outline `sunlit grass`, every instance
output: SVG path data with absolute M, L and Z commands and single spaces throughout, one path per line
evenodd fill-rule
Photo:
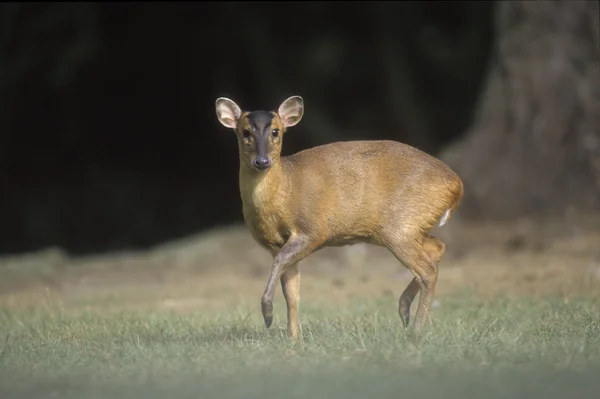
M 402 328 L 397 314 L 388 302 L 356 299 L 351 306 L 308 304 L 302 308 L 302 338 L 298 343 L 287 340 L 282 322 L 266 330 L 255 307 L 244 306 L 222 313 L 197 312 L 184 315 L 165 312 L 104 313 L 99 311 L 74 311 L 53 307 L 28 311 L 7 309 L 0 311 L 0 397 L 101 397 L 245 397 L 415 397 L 512 397 L 516 395 L 533 395 L 541 397 L 576 397 L 600 388 L 600 303 L 591 300 L 551 301 L 505 300 L 485 303 L 465 298 L 444 301 L 435 311 L 433 328 L 418 342 Z M 281 306 L 278 311 L 279 321 L 284 315 Z

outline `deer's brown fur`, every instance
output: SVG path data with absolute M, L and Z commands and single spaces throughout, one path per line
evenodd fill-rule
M 417 293 L 421 291 L 413 328 L 418 333 L 426 322 L 435 290 L 439 262 L 445 252 L 445 243 L 427 233 L 437 224 L 444 224 L 460 203 L 463 193 L 463 185 L 459 177 L 443 162 L 413 147 L 394 141 L 359 141 L 337 142 L 316 147 L 285 157 L 280 157 L 283 134 L 287 128 L 296 125 L 303 116 L 304 106 L 302 98 L 295 96 L 284 101 L 277 112 L 243 112 L 231 99 L 219 98 L 216 103 L 217 116 L 223 125 L 234 129 L 238 138 L 240 161 L 239 181 L 245 222 L 254 239 L 274 256 L 270 278 L 262 298 L 262 311 L 267 328 L 272 324 L 272 302 L 277 282 L 281 281 L 288 312 L 288 336 L 298 338 L 298 312 L 300 277 L 298 263 L 310 254 L 326 246 L 338 246 L 364 242 L 385 247 L 414 274 L 414 278 L 399 299 L 399 314 L 405 326 L 409 323 L 410 306 Z M 264 165 L 257 165 L 259 158 Z

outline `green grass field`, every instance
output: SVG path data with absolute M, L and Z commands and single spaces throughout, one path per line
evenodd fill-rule
M 0 398 L 177 398 L 181 397 L 216 398 L 318 397 L 323 398 L 397 398 L 401 397 L 512 398 L 521 397 L 562 398 L 595 397 L 600 389 L 600 302 L 596 300 L 497 300 L 484 303 L 467 295 L 443 300 L 434 312 L 434 325 L 420 341 L 414 340 L 400 325 L 395 308 L 389 299 L 354 300 L 348 305 L 302 303 L 302 340 L 295 343 L 286 339 L 282 298 L 276 302 L 276 320 L 271 330 L 264 329 L 258 309 L 247 304 L 217 312 L 193 312 L 182 314 L 164 311 L 104 312 L 100 310 L 70 310 L 51 305 L 30 310 L 3 309 L 0 314 Z
M 75 259 L 54 250 L 0 259 L 0 399 L 67 398 L 370 398 L 517 398 L 570 399 L 599 397 L 600 388 L 600 261 L 598 221 L 592 221 L 588 231 L 559 224 L 551 226 L 532 224 L 533 231 L 520 229 L 515 237 L 514 226 L 476 226 L 453 232 L 449 253 L 441 265 L 432 317 L 433 324 L 419 341 L 402 328 L 397 311 L 397 299 L 412 277 L 386 250 L 359 246 L 320 251 L 303 262 L 300 314 L 302 340 L 293 343 L 285 336 L 285 304 L 280 288 L 275 297 L 275 319 L 271 329 L 264 328 L 259 302 L 269 274 L 270 256 L 257 246 L 243 226 L 214 231 L 144 252 L 115 254 Z

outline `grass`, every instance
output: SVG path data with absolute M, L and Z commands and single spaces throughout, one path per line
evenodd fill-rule
M 256 306 L 243 305 L 221 312 L 193 312 L 186 314 L 163 311 L 104 312 L 100 310 L 77 310 L 51 306 L 27 310 L 6 307 L 0 311 L 0 398 L 107 398 L 111 397 L 144 398 L 230 398 L 310 397 L 315 398 L 372 398 L 425 397 L 488 398 L 519 397 L 560 398 L 594 397 L 600 386 L 600 301 L 592 299 L 568 300 L 499 299 L 485 303 L 470 295 L 443 299 L 433 313 L 434 325 L 419 342 L 401 328 L 398 315 L 388 299 L 355 299 L 349 304 L 303 303 L 301 311 L 303 340 L 293 343 L 285 337 L 283 298 L 276 300 L 276 321 L 271 329 L 265 329 Z
M 451 234 L 449 255 L 440 267 L 432 327 L 420 341 L 415 340 L 401 327 L 396 308 L 398 297 L 412 277 L 385 249 L 356 246 L 322 251 L 311 256 L 303 265 L 301 310 L 302 340 L 292 343 L 285 335 L 285 304 L 279 289 L 275 299 L 275 320 L 271 329 L 265 329 L 258 304 L 267 280 L 271 259 L 266 251 L 261 251 L 243 226 L 215 232 L 141 253 L 109 254 L 87 258 L 71 258 L 62 253 L 46 252 L 0 259 L 0 398 L 151 398 L 462 398 L 597 398 L 600 387 L 600 264 L 598 221 L 592 220 L 589 229 L 537 224 L 500 227 L 496 224 L 461 228 Z

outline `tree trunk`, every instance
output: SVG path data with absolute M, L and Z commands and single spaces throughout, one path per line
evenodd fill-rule
M 527 216 L 559 216 L 573 210 L 583 213 L 600 210 L 600 94 L 599 19 L 598 1 L 503 1 L 496 3 L 496 42 L 488 76 L 472 128 L 461 141 L 446 149 L 441 156 L 463 179 L 465 186 L 465 197 L 457 215 L 462 218 L 496 220 Z

